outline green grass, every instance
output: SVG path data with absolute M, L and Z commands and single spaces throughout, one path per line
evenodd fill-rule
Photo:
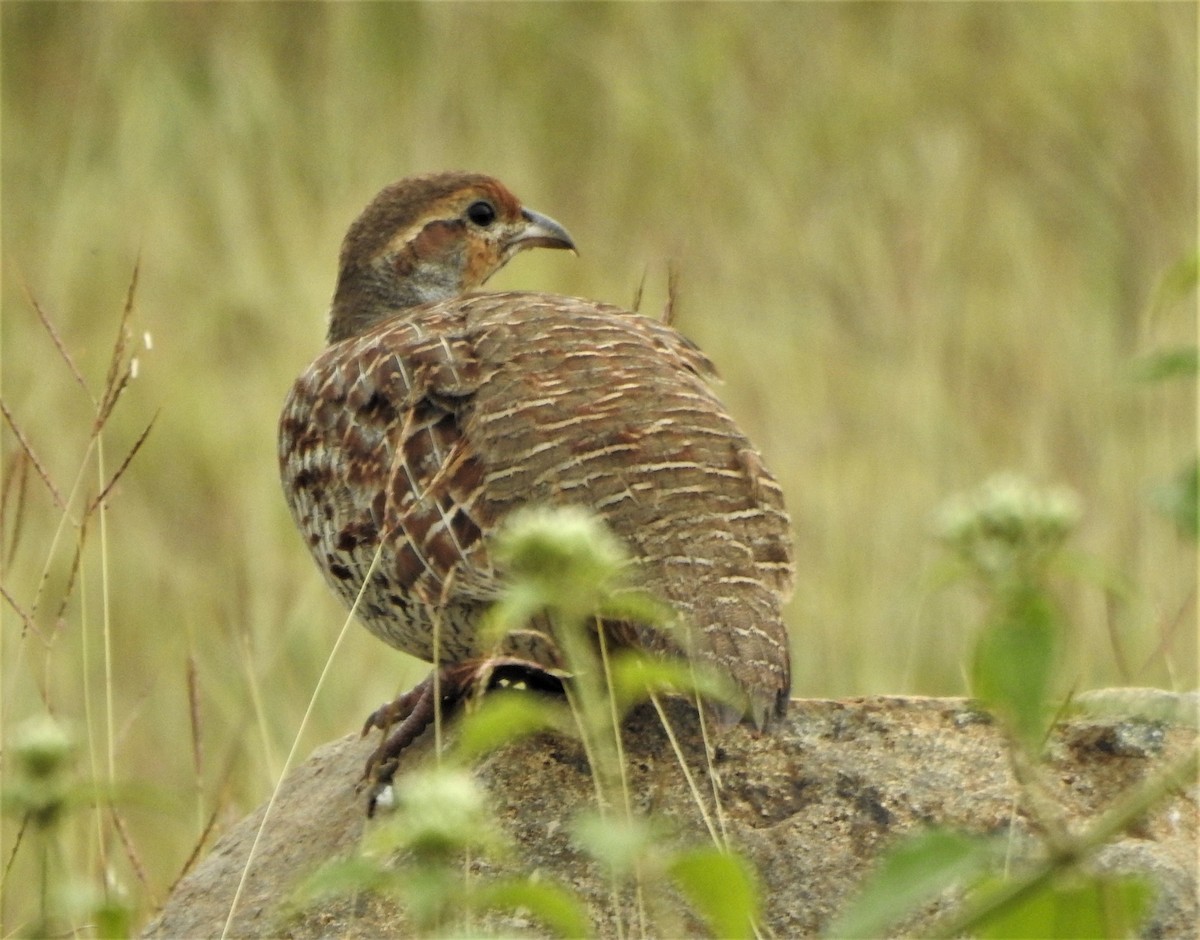
M 104 857 L 140 912 L 162 897 L 213 813 L 228 821 L 266 796 L 342 618 L 293 530 L 276 482 L 275 421 L 288 384 L 320 348 L 341 233 L 380 185 L 407 173 L 454 166 L 491 172 L 573 232 L 582 254 L 536 253 L 518 259 L 493 286 L 549 289 L 627 303 L 647 270 L 646 311 L 663 304 L 668 260 L 683 272 L 678 326 L 713 355 L 726 380 L 721 392 L 783 483 L 795 523 L 801 579 L 790 610 L 797 694 L 843 696 L 873 692 L 960 694 L 978 602 L 963 588 L 943 588 L 929 516 L 943 498 L 1003 469 L 1076 490 L 1086 512 L 1075 545 L 1108 573 L 1108 583 L 1078 579 L 1061 590 L 1070 622 L 1084 625 L 1065 662 L 1067 685 L 1196 685 L 1195 550 L 1152 510 L 1148 495 L 1196 451 L 1195 383 L 1138 384 L 1131 377 L 1136 357 L 1197 339 L 1190 299 L 1149 315 L 1156 285 L 1169 267 L 1196 250 L 1196 11 L 1188 5 L 132 5 L 7 3 L 0 7 L 0 181 L 3 198 L 0 393 L 56 485 L 66 493 L 84 461 L 93 412 L 22 293 L 27 282 L 95 391 L 101 389 L 130 273 L 140 257 L 133 336 L 154 341 L 104 431 L 104 474 L 89 456 L 80 499 L 96 491 L 156 412 L 155 428 L 110 497 L 103 552 L 98 519 L 89 525 L 78 578 L 70 579 L 76 529 L 53 541 L 62 515 L 34 474 L 20 496 L 12 430 L 2 429 L 5 487 L 2 585 L 27 610 L 48 570 L 35 636 L 4 606 L 0 650 L 3 734 L 47 705 L 81 732 L 83 774 L 107 778 L 106 699 L 111 696 L 115 777 L 154 789 L 158 802 L 123 808 L 148 885 L 141 888 L 109 823 L 82 816 L 64 835 L 78 872 L 96 879 Z M 425 669 L 354 630 L 309 733 L 311 745 L 346 731 Z M 32 917 L 21 850 L 5 879 L 3 932 Z M 188 660 L 195 664 L 200 750 L 192 733 Z M 6 822 L 0 847 L 7 866 L 17 829 Z M 106 607 L 113 680 L 103 672 Z

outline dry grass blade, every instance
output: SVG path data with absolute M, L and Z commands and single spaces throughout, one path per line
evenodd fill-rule
M 203 773 L 203 759 L 202 728 L 199 690 L 198 671 L 194 655 L 188 654 L 186 676 L 191 727 L 193 767 L 199 789 L 202 785 Z
M 98 434 L 110 416 L 117 400 L 132 376 L 131 358 L 128 354 L 128 347 L 132 336 L 132 332 L 129 325 L 134 305 L 140 269 L 140 258 L 134 266 L 118 326 L 107 373 L 102 398 L 97 406 L 96 417 L 93 429 L 93 435 Z
M 89 505 L 85 514 L 85 518 L 91 515 L 108 496 L 114 486 L 126 470 L 146 440 L 158 416 L 158 412 L 156 412 L 134 443 L 117 469 L 102 490 Z
M 95 404 L 95 399 L 88 387 L 84 377 L 71 356 L 57 331 L 29 287 L 23 276 L 21 276 L 21 285 L 28 302 L 34 310 L 43 327 L 78 384 Z
M 4 586 L 0 583 L 0 594 L 8 603 L 22 620 L 26 630 L 34 633 L 41 641 L 46 642 L 47 638 L 38 628 L 32 615 L 21 607 L 21 606 Z
M 11 873 L 13 865 L 16 859 L 23 840 L 26 829 L 30 821 L 30 817 L 27 813 L 22 819 L 21 824 L 15 837 L 13 846 L 5 866 L 5 880 L 7 881 Z
M 215 828 L 221 811 L 220 802 L 213 809 L 201 833 L 175 879 L 171 883 L 167 890 L 168 897 L 172 894 L 179 883 L 192 869 L 198 860 Z
M 1110 593 L 1105 594 L 1105 626 L 1107 627 L 1109 643 L 1115 665 L 1122 684 L 1128 684 L 1131 680 L 1132 674 L 1118 621 L 1118 600 Z
M 125 851 L 125 855 L 143 888 L 149 893 L 150 883 L 143 865 L 130 836 L 123 817 L 115 807 L 110 807 L 111 819 Z
M 0 397 L 0 411 L 26 454 L 51 494 L 57 508 L 63 513 L 67 513 L 67 505 L 61 494 L 51 479 L 48 472 L 38 459 L 35 452 L 4 401 Z
M 642 276 L 636 289 L 633 296 L 630 308 L 633 312 L 638 312 L 642 301 L 646 280 L 648 276 L 648 265 L 643 271 Z
M 192 869 L 200 858 L 205 846 L 215 829 L 223 807 L 228 799 L 229 783 L 238 767 L 240 756 L 240 748 L 235 746 L 230 752 L 219 780 L 218 791 L 220 795 L 215 802 L 212 810 L 200 834 L 183 865 L 167 890 L 168 896 L 173 893 L 176 886 Z
M 687 784 L 688 790 L 715 847 L 724 850 L 728 848 L 724 832 L 718 830 L 693 774 L 688 764 L 673 727 L 662 705 L 659 694 L 650 694 L 650 700 L 659 718 L 661 726 L 666 734 L 677 763 Z
M 111 414 L 118 399 L 132 377 L 131 368 L 127 361 L 125 369 L 115 377 L 115 384 L 106 385 L 104 395 L 98 408 L 92 431 L 93 436 L 98 436 Z
M 59 607 L 55 615 L 56 620 L 63 617 L 70 599 L 74 591 L 81 564 L 86 531 L 86 519 L 85 524 L 80 527 L 75 551 L 68 576 L 67 582 L 63 589 Z
M 19 546 L 25 515 L 28 480 L 28 471 L 31 461 L 27 453 L 23 451 L 18 451 L 12 455 L 0 489 L 0 533 L 10 532 L 7 545 L 3 547 L 4 554 L 0 558 L 0 572 L 6 569 L 8 560 L 14 557 Z
M 681 277 L 678 263 L 670 260 L 667 265 L 668 291 L 667 299 L 663 310 L 662 321 L 669 326 L 674 325 L 678 306 L 680 281 Z
M 1197 586 L 1193 584 L 1174 614 L 1163 623 L 1159 631 L 1160 638 L 1153 651 L 1147 658 L 1135 675 L 1140 676 L 1150 669 L 1155 661 L 1159 659 L 1165 659 L 1178 637 L 1180 625 L 1195 620 L 1187 617 L 1189 609 L 1195 605 L 1197 594 Z

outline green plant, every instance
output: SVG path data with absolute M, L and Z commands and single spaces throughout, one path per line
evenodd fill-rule
M 1096 508 L 1078 544 L 1126 582 L 1108 623 L 1087 590 L 1063 590 L 1084 688 L 1136 682 L 1179 690 L 1196 686 L 1194 543 L 1147 537 L 1144 481 L 1169 479 L 1195 445 L 1195 394 L 1188 382 L 1122 383 L 1131 349 L 1195 347 L 1194 317 L 1156 316 L 1152 336 L 1138 318 L 1164 267 L 1195 243 L 1196 6 L 1189 4 L 492 4 L 1 4 L 2 220 L 0 338 L 1 397 L 61 495 L 67 495 L 90 436 L 94 411 L 21 290 L 30 282 L 92 390 L 104 380 L 115 322 L 102 312 L 123 295 L 133 259 L 143 258 L 137 329 L 156 340 L 107 424 L 108 474 L 90 464 L 81 478 L 91 499 L 155 410 L 162 412 L 146 445 L 110 495 L 107 581 L 102 587 L 95 516 L 69 603 L 58 609 L 75 557 L 74 528 L 63 528 L 33 632 L 8 600 L 0 604 L 1 734 L 45 708 L 77 728 L 88 777 L 105 777 L 108 699 L 120 774 L 172 795 L 171 813 L 124 813 L 121 830 L 74 813 L 79 858 L 125 887 L 140 925 L 206 847 L 218 821 L 247 814 L 269 794 L 343 614 L 305 558 L 279 494 L 273 435 L 284 390 L 320 347 L 340 236 L 370 193 L 401 174 L 456 166 L 490 171 L 567 224 L 580 241 L 581 258 L 528 259 L 497 278 L 495 288 L 547 289 L 625 303 L 648 265 L 644 311 L 661 308 L 664 258 L 679 259 L 676 324 L 717 361 L 725 399 L 778 473 L 796 523 L 803 572 L 788 618 L 798 638 L 794 686 L 801 695 L 950 694 L 959 689 L 965 634 L 938 635 L 938 625 L 968 620 L 975 606 L 966 593 L 924 590 L 935 547 L 906 551 L 928 505 L 995 465 L 1071 482 Z M 5 589 L 27 614 L 63 515 L 11 428 L 0 428 Z M 330 739 L 426 670 L 354 627 L 297 753 Z M 5 934 L 37 908 L 24 845 L 0 889 Z M 108 592 L 113 683 L 104 680 L 101 598 Z M 6 818 L 0 832 L 8 863 L 17 828 Z
M 1034 753 L 1046 733 L 1055 691 L 1052 684 L 1058 668 L 1065 638 L 1061 613 L 1047 583 L 1051 561 L 1080 519 L 1079 499 L 1070 490 L 1038 490 L 1020 477 L 1006 475 L 990 478 L 979 490 L 946 501 L 939 515 L 940 536 L 963 564 L 984 595 L 984 624 L 977 638 L 971 666 L 971 692 L 987 708 L 998 714 L 1023 751 Z
M 395 782 L 395 811 L 368 835 L 360 856 L 323 867 L 299 889 L 298 903 L 349 890 L 383 890 L 400 898 L 415 930 L 426 935 L 455 929 L 463 916 L 486 910 L 526 909 L 547 928 L 566 937 L 592 933 L 582 903 L 563 886 L 545 880 L 513 879 L 497 882 L 472 880 L 462 868 L 464 855 L 503 853 L 506 848 L 468 766 L 483 754 L 528 735 L 549 729 L 578 736 L 588 757 L 595 788 L 595 805 L 570 822 L 575 842 L 609 874 L 614 915 L 621 921 L 622 896 L 632 891 L 637 921 L 620 928 L 637 935 L 678 931 L 680 917 L 657 887 L 673 886 L 717 937 L 752 936 L 758 911 L 756 879 L 752 868 L 713 831 L 714 845 L 681 845 L 659 819 L 638 817 L 631 808 L 620 729 L 623 717 L 634 704 L 668 692 L 719 699 L 730 691 L 683 661 L 665 661 L 637 653 L 609 654 L 598 619 L 630 618 L 672 630 L 669 610 L 626 584 L 629 561 L 620 543 L 597 518 L 580 509 L 533 509 L 514 515 L 498 542 L 495 555 L 512 579 L 491 613 L 488 631 L 497 644 L 508 631 L 546 622 L 565 658 L 565 703 L 512 691 L 498 691 L 476 701 L 434 767 L 407 769 Z
M 26 719 L 14 732 L 10 745 L 14 766 L 0 802 L 4 815 L 19 821 L 19 832 L 31 842 L 31 850 L 36 857 L 37 907 L 34 919 L 21 930 L 30 937 L 54 936 L 65 928 L 75 929 L 86 923 L 97 937 L 122 937 L 130 935 L 132 910 L 126 898 L 112 885 L 98 891 L 70 855 L 67 822 L 73 812 L 112 800 L 111 790 L 76 780 L 73 765 L 78 745 L 72 733 L 47 714 Z
M 136 851 L 128 839 L 123 808 L 118 806 L 111 608 L 109 593 L 109 500 L 147 439 L 154 422 L 146 423 L 114 470 L 105 455 L 113 437 L 109 427 L 120 400 L 136 377 L 141 346 L 133 337 L 132 321 L 138 278 L 136 268 L 129 284 L 103 381 L 97 393 L 88 383 L 45 309 L 27 292 L 28 303 L 88 410 L 88 427 L 77 454 L 73 480 L 65 488 L 41 457 L 24 424 L 1 396 L 0 412 L 18 447 L 9 463 L 2 494 L 3 543 L 1 596 L 21 624 L 21 655 L 48 664 L 37 688 L 43 710 L 21 719 L 10 740 L 2 783 L 4 817 L 17 821 L 16 835 L 6 851 L 0 881 L 0 905 L 9 900 L 8 886 L 32 876 L 38 887 L 33 908 L 20 906 L 3 910 L 34 937 L 87 924 L 98 936 L 120 936 L 130 932 L 132 912 L 111 842 L 118 841 L 128 869 L 145 881 Z M 82 635 L 82 696 L 58 687 L 55 671 L 49 668 L 55 649 L 69 633 L 68 614 L 77 615 Z M 58 518 L 49 541 L 23 531 L 22 521 L 36 497 L 30 489 L 30 468 Z M 57 701 L 65 701 L 68 709 L 80 708 L 91 779 L 84 783 L 75 778 L 73 765 L 80 742 L 57 713 Z M 69 847 L 89 831 L 100 844 L 101 878 L 85 876 Z M 13 570 L 30 570 L 25 556 L 41 551 L 45 554 L 32 560 L 37 575 L 16 587 Z M 96 645 L 101 648 L 102 688 L 95 688 L 91 674 Z M 95 577 L 99 582 L 99 604 L 88 600 Z M 23 857 L 32 843 L 33 862 Z
M 933 830 L 907 838 L 888 852 L 854 901 L 827 930 L 830 937 L 879 936 L 910 911 L 950 888 L 963 892 L 964 901 L 934 932 L 935 936 L 1033 937 L 1124 936 L 1135 930 L 1151 899 L 1150 886 L 1141 878 L 1099 876 L 1082 870 L 1088 858 L 1168 793 L 1195 775 L 1198 766 L 1194 755 L 1137 789 L 1080 833 L 1069 832 L 1041 776 L 1041 752 L 1067 690 L 1054 688 L 1058 656 L 1070 636 L 1049 585 L 1054 557 L 1080 518 L 1078 498 L 1065 489 L 1040 489 L 1012 474 L 991 479 L 977 490 L 946 501 L 938 515 L 939 534 L 984 595 L 985 619 L 976 639 L 970 675 L 972 691 L 980 706 L 995 716 L 1006 735 L 1011 765 L 1020 790 L 1019 804 L 1044 840 L 1044 857 L 1010 873 L 1006 844 L 994 837 Z
M 1183 464 L 1172 479 L 1159 485 L 1152 493 L 1154 503 L 1161 513 L 1171 521 L 1183 537 L 1195 542 L 1200 534 L 1200 461 L 1193 457 Z M 1140 359 L 1136 364 L 1135 375 L 1141 382 L 1155 383 L 1176 380 L 1196 379 L 1198 369 L 1198 350 L 1195 342 L 1156 351 Z M 1187 297 L 1195 293 L 1200 273 L 1200 254 L 1194 253 L 1167 269 L 1158 283 L 1146 316 L 1149 321 L 1156 321 L 1170 308 L 1180 306 Z

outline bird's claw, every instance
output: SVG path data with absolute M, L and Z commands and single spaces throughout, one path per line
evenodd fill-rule
M 415 741 L 435 719 L 435 687 L 439 689 L 442 709 L 449 709 L 472 694 L 500 687 L 522 686 L 536 691 L 562 693 L 565 674 L 522 659 L 511 657 L 490 657 L 444 667 L 437 675 L 433 673 L 411 690 L 372 712 L 364 724 L 362 735 L 377 727 L 383 732 L 383 739 L 367 760 L 359 787 L 369 786 L 367 813 L 370 817 L 384 801 L 380 797 L 390 788 L 402 751 Z

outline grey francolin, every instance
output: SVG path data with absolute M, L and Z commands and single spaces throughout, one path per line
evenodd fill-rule
M 375 636 L 401 650 L 444 667 L 440 685 L 445 702 L 459 695 L 472 666 L 497 651 L 482 649 L 477 634 L 481 616 L 505 584 L 490 552 L 491 539 L 510 512 L 529 505 L 582 506 L 600 516 L 629 549 L 640 586 L 669 602 L 692 630 L 696 656 L 733 679 L 748 701 L 748 715 L 760 725 L 786 709 L 790 682 L 788 641 L 780 610 L 794 580 L 789 526 L 780 488 L 708 385 L 714 366 L 691 342 L 662 322 L 608 304 L 538 292 L 473 293 L 518 252 L 531 247 L 575 248 L 562 225 L 523 206 L 500 182 L 483 175 L 446 173 L 406 179 L 384 189 L 354 222 L 344 240 L 326 350 L 302 373 L 289 394 L 280 422 L 279 455 L 284 494 L 307 545 L 331 586 L 349 607 L 360 594 L 357 616 Z M 430 721 L 433 683 L 429 680 L 367 721 L 384 729 L 400 721 L 367 768 L 389 779 L 397 754 Z M 514 635 L 503 655 L 552 667 L 554 652 L 535 631 Z M 655 630 L 627 624 L 613 635 L 645 648 L 680 651 Z M 378 551 L 378 562 L 364 591 L 363 582 Z

